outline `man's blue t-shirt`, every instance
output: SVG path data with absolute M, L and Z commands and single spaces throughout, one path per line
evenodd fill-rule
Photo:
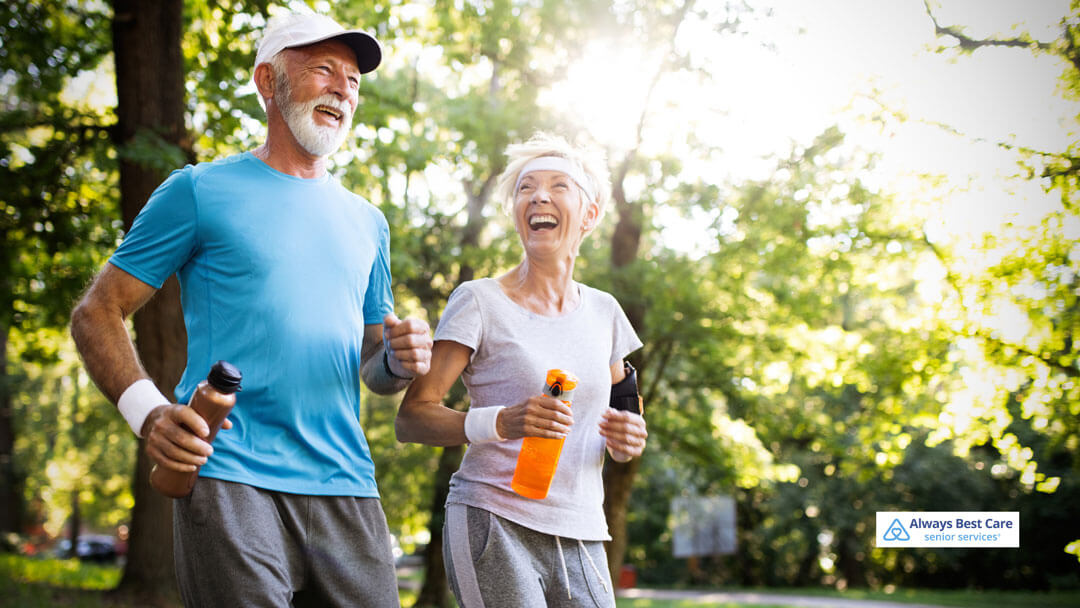
M 228 360 L 243 373 L 242 389 L 230 417 L 234 428 L 220 431 L 213 444 L 214 451 L 200 475 L 293 494 L 378 497 L 370 451 L 359 422 L 361 391 L 361 350 L 365 324 L 378 324 L 393 307 L 390 279 L 388 225 L 381 211 L 331 178 L 302 179 L 275 171 L 249 152 L 175 171 L 154 192 L 109 262 L 157 289 L 174 272 L 179 278 L 188 343 L 186 370 L 174 393 L 179 402 L 186 403 L 216 360 Z

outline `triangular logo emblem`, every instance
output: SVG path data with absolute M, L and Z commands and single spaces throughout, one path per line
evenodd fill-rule
M 910 536 L 908 532 L 901 523 L 897 517 L 893 521 L 882 537 L 886 541 L 910 541 Z

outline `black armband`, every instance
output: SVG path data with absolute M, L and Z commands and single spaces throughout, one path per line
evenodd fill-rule
M 643 415 L 643 409 L 642 400 L 638 391 L 637 383 L 636 370 L 629 362 L 624 361 L 624 367 L 626 375 L 622 381 L 612 385 L 609 406 L 618 410 L 628 411 L 636 414 Z
M 392 379 L 399 380 L 411 380 L 411 378 L 399 376 L 391 370 L 388 357 L 389 357 L 388 351 L 384 349 L 384 355 L 383 359 L 384 369 L 388 377 Z

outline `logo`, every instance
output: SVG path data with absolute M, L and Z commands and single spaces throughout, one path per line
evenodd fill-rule
M 908 532 L 900 522 L 899 518 L 894 518 L 892 523 L 883 535 L 883 539 L 887 541 L 910 541 L 910 536 Z
M 969 512 L 963 511 L 941 512 L 912 512 L 878 511 L 876 517 L 875 547 L 1001 548 L 1018 548 L 1020 544 L 1020 525 L 1019 512 Z

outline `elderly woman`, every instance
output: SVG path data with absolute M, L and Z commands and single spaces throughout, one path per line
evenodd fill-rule
M 540 134 L 507 149 L 509 161 L 497 191 L 511 203 L 512 217 L 524 249 L 524 260 L 503 276 L 462 283 L 452 294 L 435 333 L 430 372 L 414 381 L 404 397 L 395 423 L 398 440 L 440 446 L 470 444 L 460 467 L 451 480 L 444 537 L 445 564 L 454 593 L 463 608 L 486 606 L 615 606 L 603 542 L 610 539 L 603 511 L 602 467 L 605 451 L 622 463 L 642 454 L 647 438 L 646 425 L 640 413 L 633 370 L 623 359 L 642 344 L 613 296 L 574 281 L 573 272 L 580 245 L 602 217 L 609 184 L 603 160 L 554 136 Z M 538 501 L 515 493 L 511 483 L 523 437 L 566 438 L 548 496 Z M 548 369 L 567 369 L 579 379 L 571 406 L 541 393 Z M 442 400 L 460 375 L 472 402 L 467 414 L 443 406 Z M 634 412 L 609 406 L 619 402 L 632 404 Z

